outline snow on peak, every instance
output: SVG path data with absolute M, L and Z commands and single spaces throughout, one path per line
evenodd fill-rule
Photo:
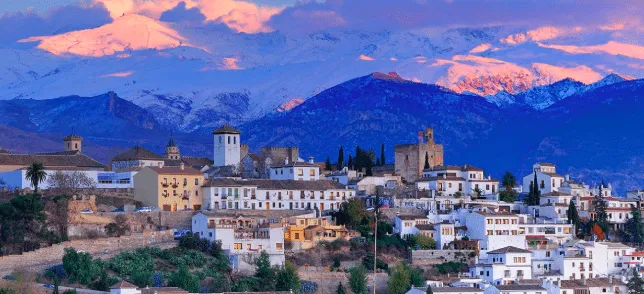
M 19 41 L 22 42 L 40 42 L 37 47 L 56 55 L 64 55 L 69 54 L 96 57 L 115 54 L 128 50 L 159 49 L 166 49 L 186 45 L 186 39 L 168 25 L 164 23 L 145 16 L 134 14 L 129 14 L 116 19 L 111 23 L 92 29 L 74 31 L 58 35 L 31 37 Z

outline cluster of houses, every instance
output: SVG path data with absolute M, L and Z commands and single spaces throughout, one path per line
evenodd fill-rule
M 312 248 L 318 241 L 353 238 L 356 233 L 333 224 L 328 212 L 337 210 L 349 199 L 360 197 L 366 204 L 425 211 L 425 215 L 398 214 L 394 221 L 394 233 L 405 239 L 415 235 L 431 236 L 436 242 L 436 250 L 451 250 L 464 245 L 477 252 L 476 261 L 456 287 L 436 287 L 433 293 L 552 294 L 624 293 L 626 281 L 634 268 L 639 269 L 644 261 L 644 253 L 621 243 L 576 239 L 574 226 L 569 223 L 567 210 L 573 202 L 581 218 L 594 219 L 593 201 L 598 198 L 605 202 L 610 224 L 614 230 L 622 229 L 631 212 L 631 207 L 643 207 L 640 201 L 644 191 L 630 191 L 626 197 L 613 196 L 610 184 L 601 187 L 587 185 L 557 173 L 554 163 L 537 162 L 517 187 L 503 187 L 482 169 L 471 165 L 445 165 L 443 145 L 435 143 L 432 128 L 420 132 L 416 144 L 395 145 L 394 164 L 375 167 L 372 176 L 346 168 L 327 171 L 323 163 L 301 158 L 297 147 L 263 147 L 256 153 L 251 153 L 247 145 L 242 144 L 239 130 L 225 125 L 213 131 L 213 158 L 182 156 L 174 139 L 170 139 L 162 156 L 138 145 L 116 156 L 106 166 L 82 153 L 82 137 L 75 135 L 64 137 L 64 152 L 36 154 L 14 154 L 0 150 L 0 176 L 8 186 L 24 189 L 32 188 L 25 176 L 28 166 L 35 162 L 43 163 L 46 173 L 79 172 L 94 180 L 98 189 L 132 189 L 136 200 L 147 206 L 166 211 L 198 211 L 192 218 L 192 232 L 203 238 L 220 241 L 235 267 L 247 266 L 254 255 L 266 250 L 273 264 L 284 264 L 284 251 Z M 500 201 L 500 191 L 511 188 L 518 193 L 524 193 L 527 187 L 537 187 L 541 193 L 539 205 L 527 205 L 520 201 L 509 203 Z M 48 189 L 51 185 L 45 181 L 39 188 Z M 382 203 L 374 203 L 377 194 Z

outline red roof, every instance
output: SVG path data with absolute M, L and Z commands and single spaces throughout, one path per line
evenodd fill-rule
M 526 235 L 526 239 L 533 239 L 538 240 L 545 239 L 545 235 Z
M 627 254 L 623 256 L 644 256 L 644 252 L 642 251 L 636 251 L 634 252 L 630 253 L 632 254 Z

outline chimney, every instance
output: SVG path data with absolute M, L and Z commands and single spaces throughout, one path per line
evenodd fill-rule
M 612 275 L 608 275 L 608 282 L 609 284 L 613 284 L 613 276 Z
M 315 157 L 311 156 L 309 158 L 309 163 L 313 164 L 314 162 L 314 158 Z
M 557 279 L 555 284 L 560 287 L 561 286 L 561 282 L 560 278 L 557 278 Z
M 290 164 L 289 163 L 289 159 L 287 158 L 289 157 L 285 158 L 284 163 L 286 165 Z
M 570 176 L 571 175 L 567 174 L 565 176 L 565 181 L 570 181 Z
M 179 165 L 180 169 L 183 170 L 185 169 L 185 166 L 183 162 L 182 161 Z
M 424 142 L 423 135 L 422 131 L 419 131 L 418 134 L 418 144 L 423 144 Z
M 584 275 L 582 278 L 582 285 L 586 286 L 585 285 L 587 284 L 586 279 L 586 278 Z

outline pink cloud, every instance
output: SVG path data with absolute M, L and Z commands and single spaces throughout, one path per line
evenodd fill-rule
M 362 54 L 361 54 L 358 59 L 360 60 L 367 61 L 373 61 L 374 59 L 375 58 Z
M 127 77 L 133 74 L 135 72 L 133 71 L 126 71 L 124 72 L 118 72 L 114 73 L 106 74 L 99 76 L 100 78 L 115 77 Z
M 613 41 L 610 41 L 604 44 L 588 46 L 562 45 L 550 45 L 539 43 L 539 46 L 546 48 L 561 50 L 562 51 L 573 54 L 592 54 L 605 53 L 615 55 L 621 55 L 632 58 L 639 59 L 644 59 L 644 46 L 635 45 L 622 43 Z

